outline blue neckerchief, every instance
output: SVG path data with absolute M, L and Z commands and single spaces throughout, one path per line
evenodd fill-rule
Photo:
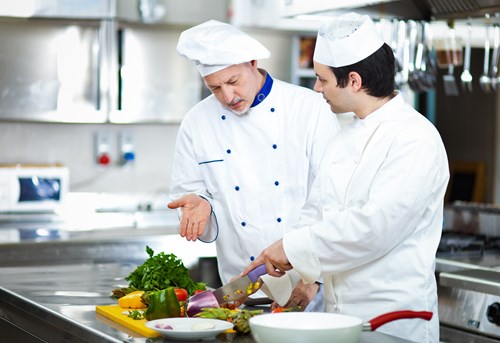
M 272 87 L 273 81 L 272 77 L 267 73 L 265 82 L 263 86 L 260 91 L 259 91 L 252 104 L 250 107 L 254 107 L 261 103 L 268 96 L 270 92 Z

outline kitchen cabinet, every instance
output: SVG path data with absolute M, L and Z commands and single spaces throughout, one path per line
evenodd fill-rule
M 203 0 L 186 0 L 181 7 L 176 0 L 96 0 L 78 1 L 56 0 L 33 0 L 23 6 L 0 4 L 0 106 L 0 121 L 18 121 L 90 123 L 179 123 L 188 109 L 201 100 L 202 79 L 191 63 L 177 54 L 176 45 L 180 33 L 189 26 L 211 19 L 227 21 L 229 2 L 225 0 L 207 2 Z
M 0 20 L 0 92 L 0 119 L 7 120 L 61 121 L 102 122 L 107 118 L 101 110 L 101 102 L 99 96 L 99 67 L 102 56 L 99 45 L 101 25 L 98 21 L 62 21 L 8 19 L 4 18 Z
M 109 115 L 109 121 L 114 123 L 147 122 L 179 122 L 185 113 L 200 100 L 203 85 L 202 80 L 198 72 L 191 62 L 176 53 L 176 46 L 180 32 L 161 25 L 144 25 L 124 22 L 118 24 L 117 32 L 118 62 L 116 73 L 118 81 L 116 107 L 112 108 Z
M 308 34 L 297 34 L 293 36 L 292 43 L 292 59 L 291 63 L 292 67 L 291 74 L 291 82 L 308 88 L 313 89 L 316 77 L 313 67 L 313 56 L 316 39 L 316 35 Z

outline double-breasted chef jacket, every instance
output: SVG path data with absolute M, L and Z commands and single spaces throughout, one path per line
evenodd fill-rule
M 219 273 L 224 284 L 237 275 L 268 245 L 281 238 L 286 229 L 297 221 L 299 212 L 307 197 L 329 141 L 340 129 L 337 119 L 320 94 L 308 89 L 273 79 L 268 73 L 265 83 L 248 112 L 242 115 L 238 115 L 223 107 L 213 95 L 208 96 L 189 111 L 181 123 L 176 144 L 171 182 L 171 198 L 175 199 L 187 193 L 195 193 L 207 199 L 212 207 L 212 217 L 200 240 L 207 242 L 216 241 Z

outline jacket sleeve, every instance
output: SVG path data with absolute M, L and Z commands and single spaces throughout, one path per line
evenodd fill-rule
M 196 158 L 195 149 L 193 141 L 193 130 L 191 129 L 188 121 L 184 121 L 180 126 L 177 138 L 173 161 L 171 180 L 170 196 L 171 200 L 177 199 L 186 194 L 193 193 L 202 197 L 208 201 L 212 208 L 213 202 L 212 196 L 208 191 L 204 180 L 202 176 L 198 162 Z M 207 242 L 211 242 L 216 239 L 218 231 L 217 219 L 214 212 L 212 211 L 204 233 L 200 238 L 201 241 Z M 183 216 L 180 208 L 178 211 L 179 217 Z

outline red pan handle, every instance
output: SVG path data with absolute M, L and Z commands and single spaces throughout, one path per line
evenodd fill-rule
M 424 311 L 411 311 L 408 310 L 404 311 L 397 311 L 386 313 L 369 320 L 370 327 L 371 331 L 375 330 L 379 327 L 389 322 L 396 320 L 403 319 L 420 318 L 428 321 L 432 318 L 433 314 L 432 312 Z

